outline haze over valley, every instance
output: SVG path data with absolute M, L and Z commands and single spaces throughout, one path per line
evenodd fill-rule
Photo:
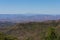
M 0 14 L 0 21 L 5 22 L 3 21 L 14 22 L 38 22 L 50 20 L 59 20 L 60 19 L 60 15 L 54 15 L 42 14 L 29 14 L 31 15 L 27 14 Z

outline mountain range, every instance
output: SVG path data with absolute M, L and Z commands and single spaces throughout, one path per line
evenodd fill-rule
M 56 20 L 60 19 L 60 15 L 54 15 L 42 14 L 0 14 L 0 21 L 5 22 L 5 21 L 14 22 L 37 22 L 49 20 Z

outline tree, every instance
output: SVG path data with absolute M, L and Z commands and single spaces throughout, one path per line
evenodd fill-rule
M 19 40 L 17 38 L 10 35 L 7 35 L 5 38 L 5 40 Z
M 57 36 L 55 32 L 55 28 L 49 28 L 47 34 L 47 38 L 46 36 L 45 40 L 57 40 Z
M 18 38 L 16 37 L 10 36 L 12 35 L 7 35 L 1 32 L 0 33 L 0 40 L 18 40 Z

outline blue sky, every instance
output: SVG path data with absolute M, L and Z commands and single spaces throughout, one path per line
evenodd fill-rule
M 0 14 L 31 14 L 29 13 L 34 14 L 60 14 L 60 0 L 0 0 Z

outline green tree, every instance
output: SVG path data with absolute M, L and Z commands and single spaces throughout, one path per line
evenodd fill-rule
M 5 36 L 5 34 L 1 32 L 0 33 L 0 40 L 4 40 Z
M 5 38 L 5 40 L 19 40 L 17 38 L 9 35 L 8 34 Z
M 0 33 L 0 40 L 19 40 L 17 38 L 10 35 L 7 35 L 1 32 Z
M 45 40 L 57 40 L 57 36 L 55 32 L 55 28 L 49 28 L 47 34 L 47 38 L 46 36 Z

